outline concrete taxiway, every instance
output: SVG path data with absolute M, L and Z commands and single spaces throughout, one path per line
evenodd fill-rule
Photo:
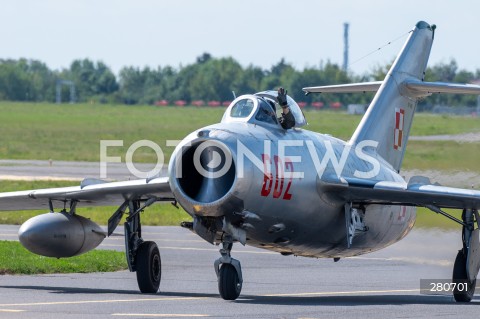
M 72 181 L 73 186 L 85 178 L 99 178 L 114 181 L 128 180 L 137 178 L 129 169 L 125 163 L 108 163 L 106 167 L 106 176 L 101 176 L 100 163 L 96 162 L 64 161 L 19 160 L 0 160 L 0 180 L 67 180 Z M 430 177 L 432 182 L 454 187 L 471 188 L 472 186 L 477 190 L 480 186 L 480 175 L 476 172 L 448 172 L 433 170 L 422 171 L 420 170 L 413 170 L 407 171 L 403 170 L 401 174 L 407 181 L 413 176 L 418 175 Z M 136 163 L 134 168 L 144 173 L 155 172 L 155 164 L 149 164 Z M 167 176 L 167 168 L 165 164 L 160 172 L 161 176 Z
M 90 178 L 100 178 L 108 180 L 126 180 L 140 178 L 134 175 L 135 169 L 150 176 L 160 173 L 155 169 L 156 164 L 134 163 L 132 168 L 125 163 L 105 163 L 104 170 L 102 173 L 100 162 L 65 161 L 45 160 L 3 160 L 0 160 L 0 180 L 76 180 L 80 181 L 87 177 Z M 166 176 L 166 165 L 163 165 L 160 174 Z
M 355 258 L 343 259 L 336 263 L 330 260 L 284 256 L 264 250 L 234 244 L 233 256 L 241 261 L 245 280 L 240 298 L 235 301 L 224 301 L 218 295 L 216 278 L 212 263 L 219 256 L 218 248 L 207 243 L 187 230 L 176 227 L 144 227 L 145 240 L 155 240 L 160 247 L 162 259 L 162 281 L 159 293 L 143 295 L 138 292 L 135 275 L 126 271 L 108 273 L 25 276 L 1 276 L 0 291 L 0 318 L 113 318 L 117 317 L 144 318 L 160 317 L 167 318 L 194 318 L 201 317 L 234 318 L 418 318 L 427 318 L 439 316 L 448 318 L 477 317 L 480 310 L 480 298 L 476 297 L 471 304 L 456 304 L 451 296 L 435 296 L 419 294 L 419 279 L 450 279 L 455 254 L 460 246 L 460 232 L 430 231 L 416 229 L 402 241 L 384 250 Z M 99 248 L 123 251 L 123 237 L 110 237 Z M 16 240 L 17 226 L 0 226 L 0 239 Z
M 245 280 L 240 298 L 232 303 L 219 298 L 213 261 L 219 257 L 218 248 L 207 243 L 187 230 L 176 227 L 143 227 L 145 240 L 155 240 L 160 247 L 162 258 L 162 281 L 159 294 L 143 295 L 138 292 L 135 274 L 125 271 L 110 273 L 22 276 L 0 276 L 0 318 L 113 318 L 117 317 L 144 318 L 160 317 L 167 318 L 190 318 L 205 317 L 228 318 L 377 318 L 393 317 L 412 318 L 448 317 L 477 317 L 480 310 L 480 297 L 469 304 L 456 304 L 451 296 L 420 295 L 419 279 L 450 279 L 455 255 L 461 245 L 460 232 L 430 231 L 416 229 L 402 241 L 384 250 L 355 258 L 343 259 L 336 263 L 331 260 L 292 257 L 235 244 L 232 255 L 241 261 Z M 16 161 L 0 160 L 0 179 L 51 179 L 80 180 L 84 177 L 99 177 L 99 164 L 82 162 Z M 478 175 L 446 175 L 442 172 L 404 172 L 408 180 L 410 175 L 432 176 L 432 181 L 453 186 L 479 184 Z M 107 178 L 114 180 L 135 178 L 124 164 L 109 163 Z M 17 240 L 18 226 L 0 225 L 0 240 Z M 123 237 L 110 237 L 99 248 L 123 251 Z M 143 171 L 151 170 L 154 166 L 137 164 L 136 168 Z M 441 218 L 432 214 L 432 218 Z

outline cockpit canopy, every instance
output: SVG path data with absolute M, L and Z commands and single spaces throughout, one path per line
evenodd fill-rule
M 276 101 L 277 93 L 276 91 L 271 90 L 257 93 L 253 95 L 243 95 L 235 99 L 226 110 L 222 119 L 222 122 L 226 123 L 231 122 L 239 122 L 252 123 L 280 128 L 282 128 L 278 120 L 281 115 L 282 110 Z M 288 105 L 295 118 L 295 127 L 301 127 L 306 125 L 306 120 L 298 104 L 289 96 L 287 96 Z

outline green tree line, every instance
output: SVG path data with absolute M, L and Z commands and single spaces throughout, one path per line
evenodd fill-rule
M 183 100 L 189 103 L 196 100 L 225 102 L 233 99 L 232 91 L 238 95 L 283 87 L 287 88 L 290 95 L 299 102 L 322 102 L 327 105 L 333 102 L 340 102 L 343 106 L 351 103 L 364 104 L 371 100 L 373 94 L 344 94 L 340 95 L 322 94 L 304 95 L 301 89 L 307 86 L 325 85 L 366 81 L 382 80 L 390 65 L 376 67 L 366 74 L 358 75 L 343 71 L 339 65 L 328 61 L 312 67 L 306 67 L 301 70 L 296 69 L 283 59 L 269 69 L 265 69 L 252 65 L 244 67 L 231 57 L 216 58 L 206 52 L 198 57 L 194 63 L 180 67 L 165 66 L 156 68 L 127 66 L 122 68 L 117 77 L 106 64 L 100 61 L 96 62 L 86 59 L 73 61 L 68 69 L 52 70 L 44 63 L 36 60 L 18 59 L 0 59 L 0 100 L 43 102 L 54 102 L 56 98 L 56 83 L 60 80 L 72 81 L 75 85 L 77 101 L 86 102 L 137 104 L 153 104 L 157 101 L 166 100 L 172 103 L 177 100 Z M 436 81 L 470 83 L 480 78 L 480 68 L 473 72 L 459 69 L 454 59 L 446 63 L 440 63 L 427 68 L 425 81 Z M 419 104 L 429 107 L 429 105 L 474 106 L 477 102 L 476 96 L 439 94 L 425 99 Z M 69 101 L 69 88 L 63 85 L 61 93 L 63 101 Z

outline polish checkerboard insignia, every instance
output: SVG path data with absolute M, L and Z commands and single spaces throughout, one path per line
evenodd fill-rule
M 401 108 L 396 108 L 395 111 L 395 119 L 394 140 L 394 144 L 393 148 L 396 150 L 401 150 L 402 148 L 403 135 L 404 125 L 404 120 L 405 110 Z

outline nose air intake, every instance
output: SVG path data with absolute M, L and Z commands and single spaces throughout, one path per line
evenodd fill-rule
M 183 193 L 195 201 L 201 203 L 212 203 L 224 197 L 231 189 L 235 181 L 235 166 L 230 152 L 224 146 L 219 143 L 209 141 L 205 141 L 193 145 L 184 151 L 181 160 L 181 177 L 177 179 L 179 187 Z

